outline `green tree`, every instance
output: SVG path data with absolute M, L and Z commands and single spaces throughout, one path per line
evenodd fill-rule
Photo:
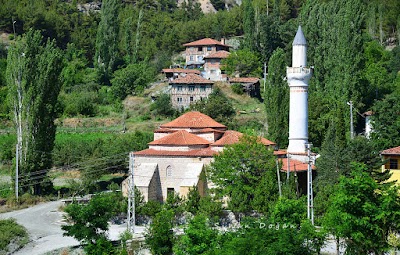
M 96 41 L 96 53 L 94 61 L 94 65 L 97 69 L 100 75 L 100 80 L 107 84 L 109 81 L 114 70 L 118 52 L 118 33 L 119 29 L 118 22 L 119 1 L 117 0 L 102 0 L 101 15 L 101 19 L 98 27 Z
M 149 228 L 145 237 L 146 244 L 149 245 L 152 254 L 157 255 L 165 255 L 172 254 L 172 250 L 175 240 L 174 234 L 172 229 L 173 225 L 174 211 L 164 209 L 155 216 Z
M 216 185 L 215 191 L 218 196 L 224 196 L 228 197 L 228 205 L 231 210 L 244 213 L 256 210 L 260 212 L 264 212 L 268 211 L 269 204 L 277 200 L 278 196 L 278 188 L 275 159 L 271 150 L 267 149 L 266 146 L 259 142 L 256 137 L 242 136 L 240 142 L 227 147 L 219 154 L 214 157 L 214 161 L 209 166 L 208 172 L 210 180 Z
M 313 77 L 310 81 L 309 92 L 309 109 L 313 109 L 310 113 L 309 127 L 310 139 L 317 148 L 322 144 L 331 120 L 334 119 L 337 124 L 344 127 L 344 131 L 347 135 L 345 140 L 349 140 L 349 135 L 350 125 L 348 120 L 350 114 L 346 102 L 352 100 L 356 109 L 360 109 L 362 100 L 367 85 L 362 79 L 363 67 L 363 53 L 364 37 L 362 32 L 364 28 L 364 6 L 361 0 L 346 0 L 330 1 L 310 0 L 303 6 L 302 10 L 301 19 L 307 21 L 303 30 L 307 39 L 308 47 L 308 58 L 310 66 L 315 66 L 315 71 Z
M 259 76 L 262 72 L 262 64 L 257 54 L 245 48 L 245 49 L 238 50 L 230 54 L 227 58 L 222 60 L 222 66 L 221 68 L 225 70 L 229 75 L 234 75 L 238 74 L 243 77 L 254 76 Z
M 174 115 L 175 113 L 175 111 L 172 105 L 170 95 L 168 94 L 165 93 L 161 94 L 151 106 L 150 109 L 155 115 L 158 115 L 166 117 L 170 117 Z
M 323 226 L 333 233 L 337 237 L 344 238 L 347 244 L 346 253 L 353 254 L 382 254 L 390 248 L 387 240 L 388 236 L 391 231 L 399 231 L 400 216 L 399 212 L 400 204 L 398 189 L 395 185 L 386 183 L 384 184 L 377 183 L 366 171 L 364 164 L 354 164 L 352 167 L 352 172 L 349 177 L 342 176 L 339 181 L 331 198 L 327 213 L 324 219 Z
M 113 248 L 111 243 L 107 238 L 107 232 L 109 228 L 108 222 L 118 209 L 117 207 L 118 203 L 115 202 L 119 200 L 115 193 L 105 193 L 96 195 L 90 200 L 88 204 L 80 204 L 72 203 L 65 208 L 66 216 L 69 224 L 61 227 L 65 232 L 64 235 L 73 237 L 80 241 L 85 247 L 85 251 L 89 254 L 113 254 Z
M 130 64 L 125 68 L 115 71 L 114 77 L 111 81 L 112 87 L 112 91 L 115 97 L 120 99 L 124 99 L 128 95 L 137 94 L 143 92 L 148 85 L 154 78 L 154 71 L 152 67 L 144 62 L 136 64 Z
M 400 144 L 400 104 L 398 103 L 400 98 L 400 89 L 386 96 L 381 100 L 376 102 L 373 108 L 374 115 L 372 117 L 373 132 L 371 136 L 372 140 L 377 144 L 379 149 L 381 150 L 397 146 Z
M 198 190 L 197 186 L 192 186 L 194 187 L 190 188 L 188 193 L 187 198 L 185 202 L 185 210 L 192 213 L 193 214 L 197 214 L 197 213 L 199 210 L 200 206 L 200 202 L 201 198 L 199 193 Z
M 213 254 L 212 252 L 216 247 L 216 241 L 218 234 L 217 230 L 215 230 L 209 226 L 208 219 L 203 215 L 198 215 L 193 217 L 187 226 L 184 230 L 184 234 L 179 238 L 173 249 L 175 255 L 186 255 L 209 254 Z
M 47 171 L 42 169 L 49 169 L 52 165 L 51 152 L 54 146 L 56 127 L 54 122 L 56 115 L 56 104 L 58 95 L 61 87 L 61 83 L 59 78 L 62 67 L 62 56 L 59 49 L 56 48 L 54 41 L 48 41 L 44 43 L 40 32 L 31 30 L 23 37 L 18 38 L 16 43 L 9 48 L 8 59 L 7 72 L 6 72 L 10 106 L 12 110 L 17 133 L 17 141 L 19 153 L 19 169 L 22 179 L 20 185 L 23 191 L 27 191 L 32 187 L 34 195 L 43 192 L 42 188 L 52 184 L 46 180 Z
M 192 110 L 199 111 L 209 116 L 218 122 L 228 125 L 232 121 L 232 117 L 235 115 L 235 111 L 230 100 L 229 100 L 219 87 L 214 87 L 212 92 L 206 100 L 198 101 L 193 104 L 191 104 L 190 109 Z
M 268 128 L 268 137 L 275 142 L 281 147 L 283 148 L 288 145 L 288 140 L 289 100 L 289 87 L 285 78 L 286 76 L 286 71 L 285 54 L 282 49 L 278 48 L 272 55 L 268 64 L 268 75 L 267 84 L 264 96 L 264 99 L 266 108 Z

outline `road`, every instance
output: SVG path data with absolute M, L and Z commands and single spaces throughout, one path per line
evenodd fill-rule
M 17 222 L 26 228 L 30 235 L 31 242 L 27 244 L 24 248 L 12 254 L 21 255 L 40 255 L 53 250 L 72 246 L 79 245 L 78 241 L 71 237 L 67 237 L 63 236 L 63 232 L 60 227 L 63 223 L 63 213 L 57 209 L 62 205 L 61 201 L 56 201 L 52 202 L 44 203 L 32 207 L 16 211 L 0 214 L 0 219 L 15 218 Z M 110 225 L 109 236 L 112 240 L 116 240 L 118 238 L 119 234 L 126 230 L 126 224 L 120 225 Z

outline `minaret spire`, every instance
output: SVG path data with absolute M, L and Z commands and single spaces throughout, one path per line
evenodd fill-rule
M 299 26 L 292 45 L 293 52 L 292 53 L 292 67 L 287 67 L 287 79 L 289 83 L 290 91 L 290 101 L 289 124 L 289 140 L 288 153 L 294 155 L 301 155 L 306 153 L 306 144 L 308 144 L 308 82 L 312 75 L 312 69 L 307 68 L 307 42 L 300 25 Z

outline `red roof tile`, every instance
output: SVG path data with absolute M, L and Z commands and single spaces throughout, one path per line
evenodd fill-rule
M 255 83 L 259 81 L 259 78 L 255 77 L 232 77 L 234 78 L 229 78 L 229 82 L 232 83 Z
M 239 142 L 240 137 L 244 136 L 243 135 L 242 133 L 236 131 L 230 130 L 229 130 L 225 132 L 221 139 L 210 145 L 213 146 L 221 146 L 230 145 Z M 263 143 L 265 145 L 275 145 L 275 143 L 270 141 L 269 140 L 262 137 L 259 137 L 262 144 Z
M 227 58 L 230 54 L 230 52 L 222 50 L 221 50 L 204 57 L 204 59 L 222 59 Z
M 287 151 L 281 150 L 276 150 L 278 151 L 274 151 L 273 154 L 276 156 L 280 156 L 288 154 L 287 153 Z
M 162 72 L 165 73 L 192 73 L 200 75 L 201 72 L 199 70 L 195 69 L 186 69 L 180 68 L 176 68 L 174 69 L 162 69 Z
M 290 172 L 298 172 L 307 171 L 308 169 L 308 164 L 297 160 L 291 159 L 289 161 L 290 168 L 289 169 Z M 281 170 L 283 171 L 287 171 L 288 169 L 288 162 L 287 158 L 283 158 L 278 160 L 282 163 L 282 167 Z M 312 169 L 314 170 L 317 168 L 313 165 L 312 164 Z
M 195 46 L 212 45 L 218 45 L 228 47 L 230 46 L 223 44 L 219 41 L 209 38 L 206 38 L 202 39 L 195 41 L 184 44 L 182 45 L 186 47 Z
M 173 133 L 154 141 L 150 142 L 149 145 L 178 145 L 176 146 L 183 145 L 208 145 L 211 143 L 210 142 L 196 135 L 190 133 L 184 130 L 180 130 L 178 131 Z
M 205 148 L 205 149 L 194 150 L 186 151 L 166 151 L 162 150 L 146 149 L 138 152 L 134 152 L 135 155 L 150 156 L 173 156 L 194 157 L 212 157 L 216 154 L 218 154 L 218 152 L 214 151 L 209 148 Z
M 210 128 L 206 128 L 199 130 L 191 132 L 195 134 L 208 133 L 212 133 L 210 132 L 217 133 L 224 133 L 224 131 L 214 129 Z
M 400 155 L 400 146 L 396 147 L 388 149 L 387 149 L 381 152 L 382 155 Z
M 170 84 L 213 84 L 214 82 L 204 78 L 199 75 L 193 74 L 188 74 L 184 76 L 179 76 L 179 77 L 170 82 Z
M 159 127 L 164 128 L 199 128 L 197 129 L 206 128 L 225 128 L 227 127 L 217 122 L 210 117 L 206 115 L 196 111 L 192 111 L 186 113 L 182 115 L 176 119 L 168 123 L 164 124 Z

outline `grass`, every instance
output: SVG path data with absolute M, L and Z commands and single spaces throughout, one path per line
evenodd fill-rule
M 8 246 L 12 243 L 16 244 L 17 247 L 20 248 L 25 245 L 28 241 L 29 240 L 27 231 L 24 227 L 16 223 L 15 219 L 8 219 L 4 220 L 0 220 L 0 254 L 8 254 Z

